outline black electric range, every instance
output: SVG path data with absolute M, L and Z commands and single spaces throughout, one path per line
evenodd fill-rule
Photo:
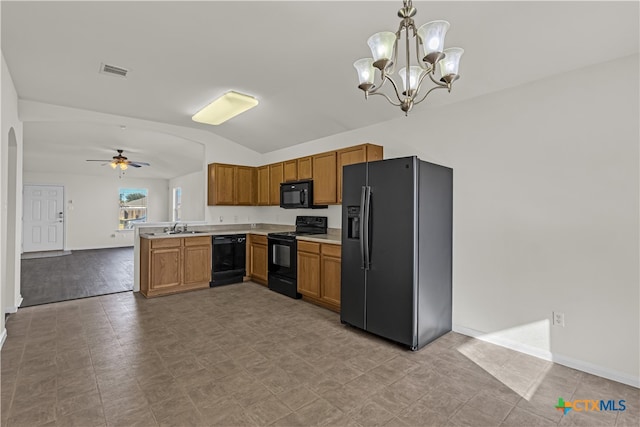
M 297 291 L 297 244 L 296 237 L 302 235 L 323 234 L 327 234 L 327 217 L 307 216 L 296 216 L 296 227 L 295 231 L 287 232 L 277 232 L 268 234 L 268 249 L 269 253 L 268 272 L 268 288 L 293 298 L 300 298 L 301 296 Z

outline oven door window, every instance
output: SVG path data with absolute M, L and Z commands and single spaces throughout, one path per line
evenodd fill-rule
M 290 277 L 292 280 L 296 278 L 296 245 L 295 240 L 291 241 L 285 241 L 269 238 L 269 256 L 268 269 L 269 273 L 274 273 L 283 276 Z
M 291 247 L 287 245 L 275 244 L 273 246 L 273 256 L 272 263 L 276 266 L 287 268 L 291 268 Z

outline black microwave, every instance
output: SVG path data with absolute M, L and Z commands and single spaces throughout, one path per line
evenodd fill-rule
M 286 182 L 280 184 L 280 208 L 290 209 L 309 208 L 313 209 L 320 208 L 327 208 L 327 205 L 313 205 L 313 180 L 305 180 L 304 181 Z

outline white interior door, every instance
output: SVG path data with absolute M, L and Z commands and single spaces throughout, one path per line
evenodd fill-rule
M 31 252 L 57 250 L 63 250 L 64 242 L 64 187 L 60 186 L 40 185 L 24 185 L 23 224 L 23 252 Z

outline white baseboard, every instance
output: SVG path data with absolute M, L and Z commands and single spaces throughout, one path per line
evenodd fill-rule
M 1 349 L 7 337 L 7 333 L 6 328 L 3 328 L 2 332 L 0 335 L 0 349 Z
M 452 331 L 468 336 L 533 356 L 591 374 L 635 387 L 640 389 L 640 378 L 621 372 L 587 362 L 551 352 L 489 333 L 479 331 L 469 328 L 457 325 L 453 325 Z

